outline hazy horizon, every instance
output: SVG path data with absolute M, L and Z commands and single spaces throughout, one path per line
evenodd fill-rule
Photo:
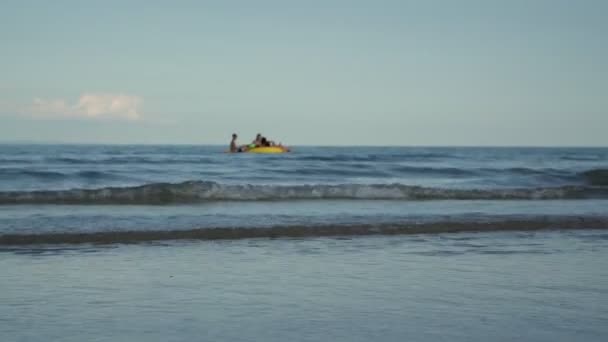
M 437 1 L 314 1 L 303 4 L 276 1 L 203 3 L 191 1 L 160 5 L 143 1 L 91 3 L 57 1 L 52 4 L 24 1 L 6 1 L 0 14 L 0 36 L 2 40 L 0 70 L 0 143 L 170 144 L 227 145 L 233 132 L 239 133 L 241 142 L 249 142 L 259 131 L 277 141 L 296 146 L 452 146 L 597 147 L 608 146 L 608 46 L 604 41 L 608 31 L 608 2 L 598 1 L 491 1 L 471 0 L 459 2 Z
M 556 149 L 563 148 L 584 149 L 588 148 L 593 149 L 595 148 L 602 149 L 608 148 L 608 145 L 515 145 L 457 145 L 453 144 L 449 145 L 432 144 L 426 145 L 411 144 L 407 145 L 403 144 L 375 144 L 377 145 L 369 144 L 304 144 L 290 144 L 291 147 L 335 147 L 339 148 L 344 147 L 378 147 L 399 148 L 403 147 L 420 148 L 541 148 Z M 168 142 L 170 143 L 140 142 L 76 142 L 54 141 L 49 141 L 5 140 L 7 141 L 0 140 L 0 145 L 71 145 L 116 146 L 140 146 L 196 146 L 225 147 L 229 146 L 229 142 L 227 143 L 216 142 L 206 143 Z M 242 140 L 243 143 L 248 142 L 247 138 Z

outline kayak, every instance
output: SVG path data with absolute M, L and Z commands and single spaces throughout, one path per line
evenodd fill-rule
M 289 152 L 289 149 L 285 148 L 286 147 L 275 146 L 272 146 L 268 147 L 259 147 L 251 148 L 244 152 L 251 153 L 274 154 L 280 153 L 284 153 Z

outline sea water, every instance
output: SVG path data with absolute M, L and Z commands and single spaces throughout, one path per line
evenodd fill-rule
M 461 148 L 419 147 L 294 147 L 290 154 L 262 155 L 225 152 L 222 146 L 29 145 L 0 145 L 0 243 L 6 234 L 70 233 L 172 231 L 225 227 L 240 229 L 301 226 L 398 225 L 440 221 L 446 228 L 461 222 L 518 221 L 522 230 L 527 222 L 580 218 L 595 220 L 605 218 L 608 198 L 608 148 Z M 591 228 L 602 225 L 596 221 Z
M 608 148 L 293 147 L 293 153 L 277 155 L 228 154 L 219 146 L 20 145 L 0 145 L 0 341 L 182 341 L 203 340 L 226 341 L 406 341 L 515 341 L 604 341 L 608 339 L 608 236 Z

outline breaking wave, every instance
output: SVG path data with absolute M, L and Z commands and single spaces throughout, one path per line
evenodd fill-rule
M 48 190 L 40 191 L 10 191 L 0 192 L 0 204 L 168 204 L 195 203 L 213 201 L 265 201 L 346 199 L 353 200 L 406 200 L 410 201 L 433 200 L 538 200 L 608 198 L 608 188 L 600 186 L 575 186 L 493 189 L 454 189 L 425 187 L 400 184 L 377 184 L 373 185 L 357 184 L 322 185 L 254 185 L 250 184 L 236 185 L 202 181 L 188 181 L 180 183 L 155 183 L 131 187 L 108 187 L 96 189 Z M 601 185 L 605 176 L 594 174 L 589 177 L 598 177 Z

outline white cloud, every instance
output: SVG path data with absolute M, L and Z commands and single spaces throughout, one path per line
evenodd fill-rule
M 44 99 L 36 98 L 30 108 L 28 108 L 27 113 L 38 117 L 63 117 L 86 118 L 102 118 L 132 120 L 137 120 L 141 118 L 140 106 L 143 101 L 140 97 L 130 95 L 118 94 L 89 93 L 82 95 L 76 103 L 70 105 L 66 100 L 60 99 Z

